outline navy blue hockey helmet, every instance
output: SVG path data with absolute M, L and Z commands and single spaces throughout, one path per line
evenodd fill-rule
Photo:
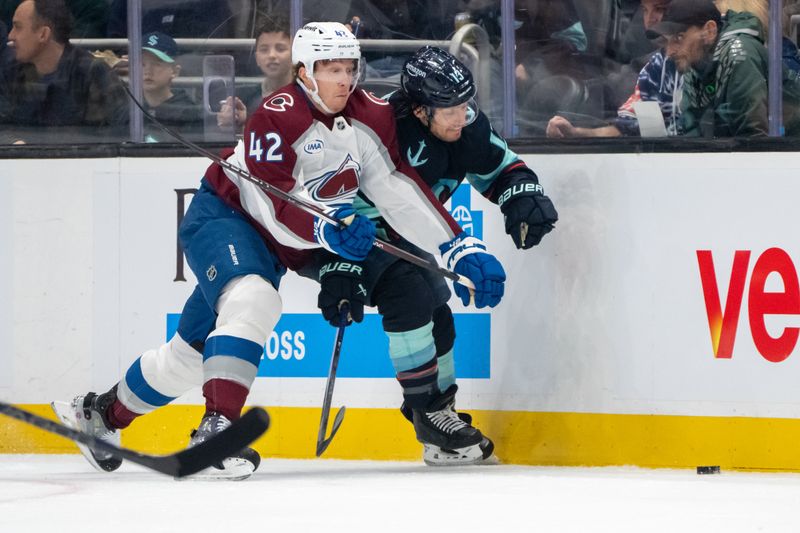
M 401 87 L 412 103 L 432 107 L 443 108 L 456 106 L 469 101 L 474 97 L 476 90 L 472 75 L 469 69 L 455 57 L 446 51 L 436 47 L 426 46 L 419 50 L 404 64 L 401 74 Z

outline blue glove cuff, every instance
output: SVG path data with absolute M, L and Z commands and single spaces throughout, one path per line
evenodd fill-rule
M 480 239 L 470 236 L 464 231 L 452 240 L 439 246 L 446 269 L 452 270 L 457 262 L 466 255 L 477 253 L 487 253 L 486 245 Z

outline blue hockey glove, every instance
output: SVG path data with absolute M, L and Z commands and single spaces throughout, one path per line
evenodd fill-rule
M 550 198 L 544 195 L 542 186 L 532 181 L 520 181 L 509 187 L 498 196 L 498 202 L 505 219 L 506 233 L 510 235 L 518 249 L 527 249 L 539 244 L 542 238 L 553 229 L 558 219 L 558 215 Z
M 316 241 L 326 249 L 347 259 L 358 261 L 365 259 L 372 247 L 376 235 L 375 226 L 367 217 L 357 214 L 352 206 L 345 206 L 336 210 L 332 216 L 340 220 L 353 216 L 353 220 L 345 227 L 331 224 L 320 218 L 315 218 L 314 233 Z
M 503 268 L 499 261 L 492 255 L 486 252 L 486 247 L 483 242 L 463 232 L 454 239 L 440 246 L 445 267 L 470 279 L 475 284 L 475 304 L 477 308 L 494 307 L 499 303 L 504 293 L 504 283 L 506 276 Z M 454 291 L 465 306 L 469 304 L 470 298 L 470 293 L 468 288 L 458 283 L 454 283 Z
M 344 261 L 336 259 L 331 259 L 322 265 L 319 272 L 320 290 L 318 297 L 318 305 L 325 319 L 334 327 L 339 327 L 340 315 L 340 307 L 344 301 L 349 303 L 348 323 L 353 322 L 362 322 L 364 315 L 364 306 L 368 295 L 364 278 L 364 268 L 363 264 Z

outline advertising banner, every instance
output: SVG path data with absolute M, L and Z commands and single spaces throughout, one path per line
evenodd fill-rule
M 466 230 L 483 239 L 504 264 L 508 277 L 505 300 L 491 312 L 466 308 L 451 298 L 457 325 L 456 360 L 460 386 L 459 403 L 466 408 L 515 411 L 773 417 L 798 417 L 800 402 L 798 340 L 800 325 L 798 214 L 795 204 L 800 192 L 792 154 L 730 154 L 525 155 L 561 215 L 556 229 L 532 250 L 518 251 L 505 233 L 500 210 L 470 188 L 460 188 L 449 207 Z M 114 160 L 5 162 L 0 193 L 0 245 L 13 252 L 0 258 L 3 342 L 13 347 L 0 360 L 0 385 L 6 396 L 33 403 L 112 385 L 137 356 L 167 339 L 195 282 L 177 243 L 177 228 L 208 163 L 200 158 L 131 158 Z M 285 314 L 268 343 L 251 398 L 255 404 L 290 406 L 318 406 L 336 332 L 317 314 L 317 284 L 289 273 L 280 285 Z M 352 407 L 396 407 L 400 401 L 378 315 L 370 309 L 363 323 L 346 331 L 336 398 Z M 180 401 L 198 403 L 197 393 Z

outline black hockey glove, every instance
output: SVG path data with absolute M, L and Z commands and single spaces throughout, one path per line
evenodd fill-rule
M 340 314 L 339 309 L 342 302 L 347 301 L 351 307 L 348 316 L 348 322 L 362 322 L 364 314 L 364 304 L 367 299 L 367 291 L 364 284 L 364 270 L 361 264 L 340 259 L 331 259 L 320 268 L 319 277 L 321 287 L 318 299 L 318 306 L 326 320 L 335 327 L 339 327 Z
M 527 249 L 539 244 L 542 238 L 554 228 L 554 224 L 558 219 L 558 215 L 552 201 L 544 194 L 542 186 L 532 181 L 522 181 L 514 184 L 501 193 L 498 198 L 498 203 L 504 216 L 506 231 L 512 238 L 518 249 Z

